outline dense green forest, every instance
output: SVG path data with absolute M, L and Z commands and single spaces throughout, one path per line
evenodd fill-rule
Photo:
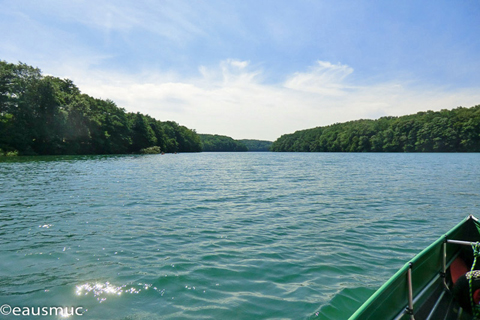
M 230 137 L 220 135 L 204 134 L 199 134 L 200 138 L 202 142 L 203 151 L 212 152 L 230 152 L 249 151 L 246 145 Z
M 124 109 L 117 107 L 113 101 L 97 99 L 81 93 L 71 80 L 42 75 L 40 70 L 22 63 L 12 64 L 0 60 L 0 154 L 41 155 L 72 154 L 112 154 L 148 152 L 197 152 L 202 150 L 200 138 L 194 131 L 171 121 L 162 122 L 142 113 L 127 113 Z
M 452 110 L 430 111 L 398 117 L 383 117 L 377 120 L 360 120 L 335 124 L 328 126 L 298 131 L 292 134 L 283 135 L 272 144 L 272 151 L 290 152 L 480 152 L 480 105 L 469 108 L 460 107 Z
M 200 134 L 201 142 L 202 140 L 203 151 L 222 152 L 231 152 L 256 151 L 254 152 L 263 151 L 269 151 L 272 144 L 272 142 L 268 141 L 248 139 L 236 140 L 232 138 L 227 136 L 207 134 Z
M 270 147 L 272 146 L 272 142 L 271 141 L 257 140 L 247 139 L 244 139 L 240 140 L 236 140 L 244 144 L 248 149 L 248 151 L 252 151 L 256 152 L 263 151 L 270 151 Z

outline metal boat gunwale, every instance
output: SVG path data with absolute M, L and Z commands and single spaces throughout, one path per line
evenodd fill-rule
M 478 219 L 471 215 L 464 219 L 442 236 L 425 248 L 403 266 L 358 308 L 354 314 L 350 316 L 349 320 L 380 319 L 371 315 L 378 313 L 387 307 L 381 305 L 391 297 L 398 300 L 399 292 L 403 292 L 408 296 L 399 300 L 406 301 L 401 306 L 400 303 L 394 305 L 397 311 L 396 316 L 386 315 L 385 320 L 415 319 L 415 307 L 422 298 L 426 299 L 424 296 L 427 292 L 438 289 L 431 289 L 435 284 L 439 285 L 441 277 L 442 281 L 443 290 L 436 298 L 431 310 L 425 319 L 429 320 L 440 304 L 445 294 L 449 290 L 446 286 L 445 277 L 446 272 L 459 253 L 460 249 L 451 247 L 459 247 L 476 243 L 469 240 L 459 239 L 458 233 L 473 226 L 468 226 L 470 219 L 474 223 L 475 227 L 479 228 Z M 415 281 L 424 283 L 420 288 L 412 288 L 412 267 L 414 273 L 416 264 L 425 269 L 418 272 L 423 273 L 428 271 L 431 278 L 426 280 L 423 279 Z M 432 254 L 439 252 L 442 257 L 436 257 L 432 258 Z M 447 244 L 449 244 L 449 255 L 447 264 Z M 430 272 L 429 269 L 435 269 L 437 272 Z M 400 285 L 406 283 L 407 288 Z M 439 262 L 440 258 L 444 263 Z M 433 263 L 433 267 L 428 265 Z

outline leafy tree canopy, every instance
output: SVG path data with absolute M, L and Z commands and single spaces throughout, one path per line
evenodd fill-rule
M 257 140 L 247 139 L 243 139 L 241 140 L 237 140 L 239 141 L 247 146 L 248 150 L 249 151 L 253 151 L 257 152 L 264 151 L 270 151 L 271 145 L 272 147 L 272 143 L 271 141 Z
M 361 120 L 339 123 L 328 126 L 298 131 L 294 133 L 283 135 L 273 143 L 271 150 L 283 152 L 480 152 L 480 105 L 469 108 L 459 107 L 452 110 L 430 111 L 398 117 L 384 117 L 377 120 Z
M 203 147 L 203 151 L 218 152 L 229 152 L 248 151 L 247 147 L 243 142 L 237 141 L 230 137 L 219 135 L 203 134 L 199 134 L 200 138 L 202 142 Z
M 137 153 L 143 150 L 152 150 L 166 152 L 198 152 L 202 150 L 200 138 L 195 131 L 170 121 L 162 122 L 142 113 L 128 113 L 110 100 L 96 99 L 80 92 L 71 80 L 42 75 L 40 70 L 22 63 L 12 64 L 0 60 L 0 154 L 46 155 L 50 154 L 106 154 Z

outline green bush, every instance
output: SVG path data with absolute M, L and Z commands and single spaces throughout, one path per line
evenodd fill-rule
M 142 149 L 140 151 L 141 154 L 160 154 L 161 152 L 161 150 L 159 146 L 152 146 L 154 147 L 150 147 Z
M 18 151 L 16 150 L 12 151 L 10 151 L 5 153 L 5 154 L 7 157 L 18 156 Z
M 0 148 L 0 157 L 3 156 L 11 157 L 14 156 L 18 156 L 19 154 L 20 153 L 16 150 L 8 151 L 4 151 L 4 150 Z

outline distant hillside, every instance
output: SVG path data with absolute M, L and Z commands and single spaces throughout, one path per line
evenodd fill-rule
M 270 147 L 271 147 L 273 142 L 269 141 L 259 140 L 245 139 L 241 139 L 243 140 L 237 140 L 239 141 L 247 146 L 248 150 L 248 151 L 255 152 L 266 151 L 270 151 Z
M 204 134 L 199 134 L 202 143 L 203 151 L 208 152 L 231 152 L 248 151 L 247 146 L 241 142 L 237 141 L 230 137 L 220 135 Z
M 377 120 L 360 120 L 303 130 L 290 134 L 283 135 L 274 142 L 271 149 L 280 152 L 410 152 L 480 152 L 480 105 L 469 108 L 460 107 L 452 110 L 430 111 L 398 117 L 383 117 Z

